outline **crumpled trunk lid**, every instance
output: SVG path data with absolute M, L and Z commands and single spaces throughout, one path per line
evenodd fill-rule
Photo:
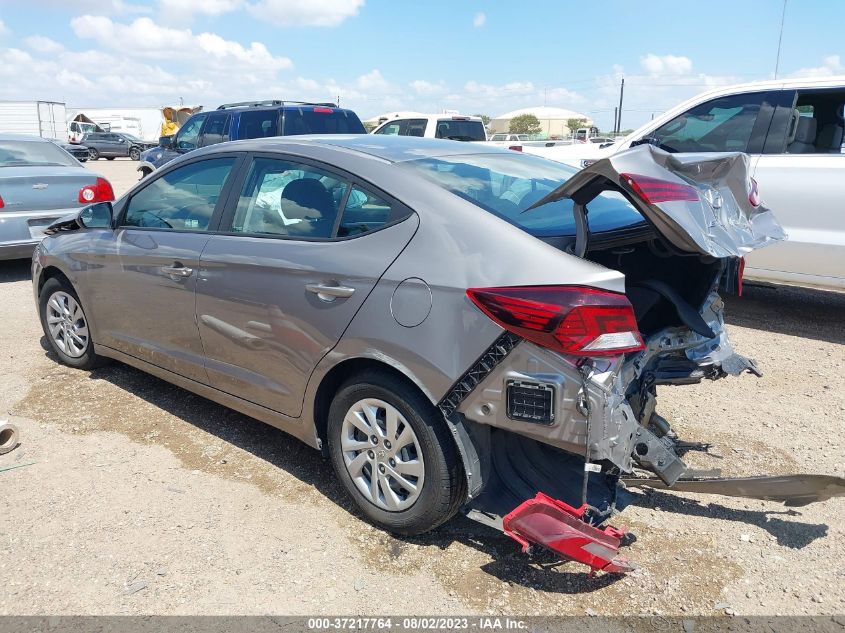
M 605 158 L 585 168 L 537 203 L 533 207 L 564 198 L 571 198 L 577 205 L 585 206 L 604 190 L 621 191 L 637 209 L 668 242 L 680 251 L 708 255 L 719 258 L 740 257 L 755 249 L 786 239 L 786 234 L 768 207 L 761 203 L 755 206 L 750 199 L 755 187 L 750 175 L 748 156 L 742 153 L 672 154 L 650 145 L 642 145 Z M 638 194 L 627 175 L 634 175 L 679 185 L 690 185 L 698 191 L 698 200 L 674 200 L 651 203 Z

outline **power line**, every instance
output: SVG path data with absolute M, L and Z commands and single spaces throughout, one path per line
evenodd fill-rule
M 776 63 L 775 67 L 774 78 L 777 79 L 778 74 L 781 49 L 782 38 L 784 25 L 785 15 L 787 0 L 784 0 L 783 3 L 782 15 L 781 19 L 776 58 Z

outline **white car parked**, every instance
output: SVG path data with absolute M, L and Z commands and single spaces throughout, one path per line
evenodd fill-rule
M 462 141 L 487 141 L 487 136 L 481 117 L 444 114 L 420 114 L 407 117 L 391 119 L 383 123 L 371 132 L 375 134 L 410 136 L 447 139 Z
M 526 146 L 523 150 L 580 168 L 594 161 L 643 142 L 649 142 L 672 152 L 744 152 L 750 155 L 752 172 L 762 197 L 788 233 L 788 241 L 748 255 L 745 271 L 745 279 L 845 291 L 845 156 L 843 152 L 843 128 L 845 124 L 845 77 L 836 77 L 778 80 L 738 85 L 707 92 L 685 102 L 643 126 L 616 143 L 604 147 L 588 144 L 542 148 Z

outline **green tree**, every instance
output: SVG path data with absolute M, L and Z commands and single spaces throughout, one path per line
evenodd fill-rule
M 587 120 L 583 118 L 568 118 L 567 121 L 567 126 L 571 133 L 575 133 L 577 129 L 587 127 Z
M 481 118 L 482 122 L 485 127 L 489 126 L 491 119 L 492 118 L 488 115 L 478 113 L 480 114 L 475 114 L 472 116 L 476 116 Z
M 523 114 L 511 118 L 509 122 L 509 132 L 519 134 L 539 134 L 542 128 L 539 120 L 534 114 Z

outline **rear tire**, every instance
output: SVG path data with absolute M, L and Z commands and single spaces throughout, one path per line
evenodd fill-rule
M 327 428 L 328 448 L 335 472 L 358 507 L 370 522 L 388 531 L 405 535 L 415 535 L 434 529 L 452 517 L 466 499 L 466 482 L 461 460 L 454 442 L 440 413 L 421 393 L 399 378 L 375 371 L 368 371 L 349 380 L 340 387 L 331 404 Z
M 43 330 L 49 345 L 62 363 L 80 369 L 92 369 L 103 364 L 106 360 L 96 354 L 88 326 L 88 322 L 78 296 L 72 286 L 63 279 L 54 277 L 46 281 L 39 295 L 39 313 Z
M 133 161 L 139 161 L 140 159 L 140 150 L 136 148 L 131 148 L 129 152 L 129 158 Z
M 89 148 L 89 160 L 95 161 L 99 159 L 100 155 L 97 149 L 93 148 Z

